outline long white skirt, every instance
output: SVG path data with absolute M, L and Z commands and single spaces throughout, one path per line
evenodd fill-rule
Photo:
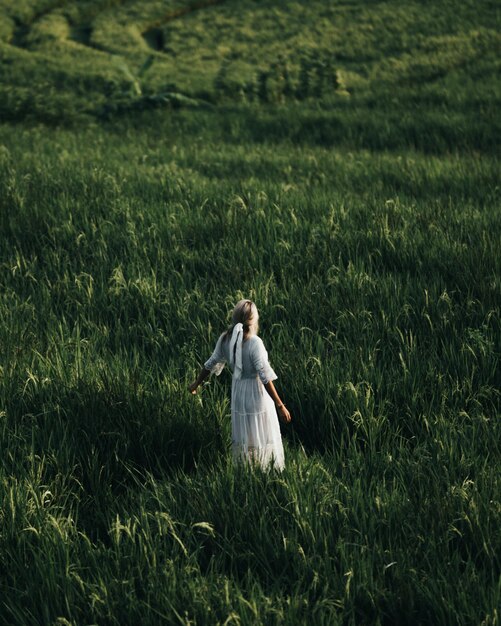
M 253 378 L 233 379 L 232 384 L 231 409 L 232 415 L 232 446 L 233 458 L 236 463 L 242 461 L 258 464 L 265 468 L 273 467 L 279 470 L 284 469 L 284 453 L 278 418 L 275 405 L 259 378 Z

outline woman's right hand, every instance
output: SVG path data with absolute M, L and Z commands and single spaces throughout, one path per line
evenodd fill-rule
M 198 386 L 195 381 L 195 383 L 190 384 L 188 388 L 191 394 L 196 395 Z

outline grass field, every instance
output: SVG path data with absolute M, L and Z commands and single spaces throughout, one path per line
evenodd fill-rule
M 500 354 L 501 350 L 500 11 L 495 2 L 298 1 L 150 2 L 3 0 L 0 15 L 0 624 L 383 625 L 395 624 L 499 625 L 501 600 Z M 252 297 L 259 307 L 262 336 L 294 422 L 283 429 L 287 466 L 281 475 L 231 466 L 228 371 L 192 398 L 186 388 L 227 323 L 229 310 L 240 297 Z

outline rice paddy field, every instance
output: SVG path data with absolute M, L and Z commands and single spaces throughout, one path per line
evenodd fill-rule
M 489 0 L 372 0 L 107 1 L 1 0 L 0 19 L 0 625 L 370 625 L 417 624 L 497 626 L 501 620 L 501 384 L 500 17 L 499 3 Z M 232 465 L 228 370 L 192 397 L 187 389 L 227 322 L 233 304 L 243 296 L 254 299 L 260 311 L 261 334 L 279 378 L 276 384 L 294 419 L 282 428 L 287 464 L 282 474 Z

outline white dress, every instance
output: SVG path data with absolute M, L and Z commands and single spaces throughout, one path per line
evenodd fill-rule
M 242 371 L 239 379 L 233 375 L 231 400 L 232 434 L 232 449 L 234 462 L 239 460 L 255 462 L 266 468 L 271 465 L 280 470 L 284 468 L 284 453 L 277 413 L 274 402 L 264 387 L 265 384 L 278 378 L 268 362 L 268 354 L 261 339 L 255 334 L 242 343 Z M 218 376 L 221 372 L 225 363 L 229 361 L 230 338 L 224 339 L 225 332 L 219 338 L 213 353 L 203 367 Z

